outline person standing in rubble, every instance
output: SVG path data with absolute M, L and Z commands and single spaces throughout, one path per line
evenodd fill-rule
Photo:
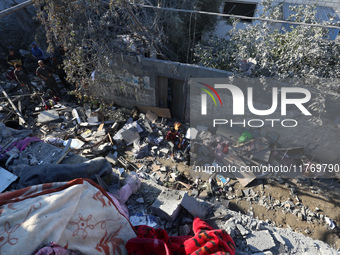
M 31 83 L 30 79 L 23 71 L 20 64 L 18 63 L 16 63 L 15 66 L 14 74 L 17 80 L 22 86 L 26 86 L 31 94 L 35 91 L 35 92 L 39 92 L 39 90 L 36 86 Z
M 52 68 L 44 64 L 45 63 L 41 60 L 39 60 L 38 63 L 39 66 L 36 71 L 37 76 L 44 80 L 46 85 L 51 91 L 54 97 L 55 96 L 59 97 L 61 96 L 61 92 L 58 86 L 54 77 L 53 76 L 53 72 Z
M 179 146 L 181 145 L 182 139 L 179 132 L 175 129 L 177 128 L 172 127 L 169 132 L 168 132 L 166 136 L 166 140 L 170 146 L 171 148 L 171 156 L 173 159 L 174 155 L 174 148 L 175 146 L 179 148 L 180 148 Z
M 60 58 L 55 54 L 51 57 L 52 63 L 51 61 L 52 65 L 54 71 L 58 76 L 60 80 L 64 85 L 65 86 L 69 89 L 71 88 L 71 84 L 66 81 L 65 77 L 67 77 L 66 72 L 65 74 L 63 60 Z

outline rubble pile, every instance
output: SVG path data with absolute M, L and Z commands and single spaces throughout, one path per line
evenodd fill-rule
M 216 173 L 210 169 L 198 170 L 197 166 L 211 165 L 215 166 L 224 165 L 234 167 L 277 165 L 289 166 L 293 164 L 298 167 L 307 162 L 312 163 L 303 148 L 281 148 L 274 133 L 263 136 L 253 131 L 245 131 L 238 138 L 212 134 L 207 127 L 201 126 L 191 127 L 186 123 L 180 123 L 175 120 L 160 116 L 148 109 L 136 107 L 132 110 L 121 107 L 98 108 L 88 104 L 77 105 L 69 96 L 50 102 L 47 107 L 46 100 L 39 94 L 25 94 L 6 83 L 2 84 L 10 99 L 2 98 L 1 106 L 2 122 L 0 126 L 1 134 L 1 176 L 6 177 L 6 183 L 1 183 L 2 192 L 9 191 L 48 182 L 62 182 L 77 178 L 88 178 L 93 180 L 110 193 L 116 194 L 130 176 L 137 176 L 141 181 L 141 188 L 125 202 L 132 226 L 145 225 L 155 228 L 162 228 L 171 236 L 182 236 L 195 235 L 192 228 L 195 217 L 199 217 L 215 228 L 225 230 L 235 242 L 236 254 L 337 254 L 340 246 L 338 226 L 339 216 L 330 213 L 336 206 L 328 210 L 321 203 L 322 199 L 316 195 L 327 195 L 322 192 L 322 176 L 312 175 L 294 175 L 294 181 L 288 182 L 289 174 L 279 175 L 272 173 L 258 174 Z M 335 250 L 325 243 L 305 236 L 311 236 L 316 230 L 320 226 L 334 238 L 326 240 Z M 314 195 L 318 206 L 312 207 L 302 191 L 307 189 L 310 194 Z M 312 227 L 299 230 L 290 223 L 292 219 Z M 20 103 L 19 111 L 24 122 L 17 122 L 19 114 L 14 110 L 10 101 L 15 104 Z M 284 214 L 285 218 L 277 223 L 274 215 Z M 334 180 L 333 187 L 338 188 L 338 183 Z M 274 217 L 265 219 L 267 214 Z

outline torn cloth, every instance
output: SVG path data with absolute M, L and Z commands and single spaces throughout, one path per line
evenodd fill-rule
M 22 140 L 13 142 L 9 148 L 7 149 L 10 150 L 14 147 L 17 147 L 18 148 L 20 152 L 24 150 L 31 142 L 35 142 L 42 141 L 42 140 L 36 137 L 28 137 Z
M 166 231 L 162 229 L 155 229 L 144 225 L 135 227 L 137 232 L 137 238 L 133 238 L 127 242 L 126 247 L 128 254 L 139 255 L 147 255 L 151 254 L 160 255 L 186 255 L 190 254 L 201 255 L 235 255 L 235 243 L 228 233 L 224 230 L 215 230 L 205 222 L 199 218 L 195 218 L 193 225 L 193 230 L 196 236 L 187 236 L 169 237 Z
M 11 151 L 14 147 L 18 148 L 19 152 L 23 151 L 31 142 L 35 142 L 42 141 L 42 140 L 36 137 L 28 137 L 24 139 L 19 141 L 14 141 L 4 152 L 0 154 L 0 159 L 7 158 L 8 158 L 8 155 L 6 155 L 6 151 L 7 152 Z

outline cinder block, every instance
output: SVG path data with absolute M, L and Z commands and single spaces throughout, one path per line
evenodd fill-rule
M 198 217 L 204 220 L 207 213 L 207 211 L 203 205 L 198 201 L 194 198 L 189 196 L 186 192 L 182 200 L 181 205 L 191 214 L 196 217 Z
M 198 201 L 194 198 L 189 196 L 187 192 L 174 190 L 163 190 L 151 207 L 156 214 L 165 219 L 169 221 L 174 221 L 178 215 L 182 205 L 191 215 L 204 219 L 207 213 L 205 207 Z
M 181 207 L 181 203 L 183 198 L 186 193 L 184 191 L 170 190 L 163 190 L 156 200 L 151 206 L 152 210 L 158 215 L 168 221 L 174 221 L 178 215 L 180 211 Z

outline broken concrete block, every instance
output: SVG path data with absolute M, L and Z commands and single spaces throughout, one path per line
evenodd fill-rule
M 97 123 L 98 121 L 98 116 L 94 116 L 96 117 L 90 117 L 86 120 L 90 123 Z
M 85 143 L 78 139 L 71 139 L 71 143 L 70 148 L 75 149 L 80 149 Z M 69 140 L 67 140 L 63 142 L 63 145 L 66 146 Z
M 169 149 L 167 148 L 161 148 L 163 149 L 159 150 L 163 155 L 167 155 L 169 153 Z
M 276 246 L 273 238 L 268 230 L 262 230 L 264 231 L 260 231 L 254 232 L 251 234 L 247 236 L 246 240 L 249 248 L 254 252 L 262 252 L 270 249 Z
M 187 131 L 185 138 L 186 137 L 188 139 L 196 139 L 198 133 L 197 129 L 193 128 L 189 128 Z
M 131 128 L 122 132 L 121 134 L 123 138 L 127 145 L 129 145 L 133 143 L 135 141 L 139 139 L 140 139 L 140 137 L 136 128 L 134 127 Z
M 146 118 L 150 120 L 150 121 L 154 123 L 156 120 L 157 122 L 158 117 L 157 115 L 149 110 L 146 112 Z
M 241 235 L 244 236 L 249 234 L 249 230 L 248 230 L 241 225 L 242 224 L 238 224 L 236 225 Z
M 152 210 L 158 215 L 168 221 L 174 221 L 180 212 L 181 206 L 180 207 L 183 198 L 186 193 L 182 191 L 172 190 L 163 190 L 161 194 L 157 197 L 156 201 L 151 205 Z
M 188 212 L 194 216 L 198 217 L 204 220 L 207 213 L 207 211 L 200 202 L 195 199 L 196 198 L 190 197 L 186 192 L 182 200 L 181 204 Z
M 45 123 L 57 120 L 59 120 L 59 113 L 55 110 L 47 110 L 49 111 L 44 111 L 39 114 L 38 117 L 37 122 L 41 123 Z
M 117 157 L 113 154 L 111 152 L 105 157 L 111 164 L 115 165 L 117 162 Z

